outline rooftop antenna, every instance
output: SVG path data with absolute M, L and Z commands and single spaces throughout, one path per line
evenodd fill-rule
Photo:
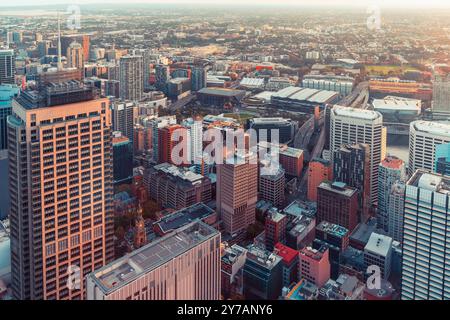
M 60 15 L 58 11 L 57 15 L 58 25 L 58 60 L 57 67 L 58 71 L 59 71 L 63 69 L 62 65 L 61 56 L 62 56 L 61 51 L 61 38 L 60 21 Z

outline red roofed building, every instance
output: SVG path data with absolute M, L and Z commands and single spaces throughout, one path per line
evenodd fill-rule
M 296 283 L 298 280 L 298 272 L 299 252 L 289 247 L 284 245 L 281 243 L 277 243 L 274 248 L 275 253 L 282 258 L 283 268 L 283 287 L 289 287 L 292 283 Z

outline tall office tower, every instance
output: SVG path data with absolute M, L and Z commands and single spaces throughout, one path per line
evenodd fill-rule
M 434 172 L 444 175 L 450 176 L 450 143 L 444 143 L 446 144 L 437 145 L 436 148 L 435 163 Z
M 372 111 L 338 106 L 334 106 L 331 111 L 330 120 L 330 137 L 331 159 L 333 162 L 334 151 L 339 149 L 344 144 L 349 144 L 362 143 L 370 145 L 370 187 L 371 203 L 375 204 L 378 198 L 378 166 L 381 161 L 385 157 L 387 132 L 385 127 L 383 127 L 383 121 L 382 116 L 379 112 Z
M 125 136 L 132 142 L 134 138 L 134 114 L 137 107 L 135 103 L 130 101 L 114 101 L 111 107 L 112 111 L 112 122 L 114 131 L 119 131 Z
M 243 156 L 238 153 L 235 156 L 235 163 L 226 163 L 217 165 L 217 178 L 216 187 L 217 193 L 216 197 L 217 201 L 217 210 L 223 221 L 225 231 L 229 234 L 234 236 L 245 232 L 248 226 L 255 222 L 255 213 L 258 194 L 257 186 L 258 184 L 258 167 L 255 154 L 249 153 Z
M 424 170 L 417 170 L 406 184 L 405 203 L 402 270 L 402 292 L 401 296 L 403 300 L 411 300 L 415 299 L 426 300 L 450 300 L 450 262 L 448 255 L 450 244 L 450 239 L 448 232 L 450 225 L 448 213 L 450 209 L 450 179 Z
M 394 241 L 403 242 L 403 219 L 404 213 L 405 191 L 406 187 L 405 182 L 401 181 L 397 181 L 392 185 L 389 196 L 389 201 L 387 209 L 388 215 L 388 228 L 387 235 L 391 237 Z
M 409 147 L 409 153 L 408 174 L 410 177 L 419 169 L 423 169 L 432 171 L 434 168 L 436 160 L 436 149 L 437 145 L 448 143 L 450 142 L 450 124 L 424 121 L 415 121 L 410 124 Z
M 191 69 L 191 90 L 194 91 L 198 91 L 207 86 L 207 72 L 206 68 L 202 67 L 194 67 L 192 68 Z
M 373 265 L 378 266 L 380 269 L 382 278 L 386 280 L 388 279 L 391 271 L 392 255 L 392 244 L 393 240 L 390 237 L 373 232 L 370 236 L 369 240 L 364 248 L 364 270 L 368 270 L 369 267 Z
M 354 144 L 342 145 L 341 147 L 334 151 L 333 178 L 335 181 L 342 182 L 358 190 L 359 216 L 359 222 L 364 222 L 368 219 L 370 206 L 371 206 L 370 191 L 370 146 L 366 144 L 358 143 Z
M 120 98 L 123 100 L 127 100 L 138 101 L 142 99 L 143 91 L 143 56 L 132 56 L 128 55 L 120 58 L 119 63 L 119 70 L 120 92 Z
M 303 248 L 300 252 L 299 257 L 299 279 L 305 279 L 320 288 L 330 279 L 331 271 L 329 256 L 329 250 L 327 246 L 323 246 L 318 249 L 314 249 L 310 247 Z
M 84 53 L 82 45 L 76 42 L 72 42 L 74 43 L 71 43 L 67 50 L 66 56 L 67 55 L 68 66 L 71 68 L 82 69 L 84 70 Z
M 121 132 L 115 131 L 117 132 L 113 132 L 112 146 L 113 148 L 113 180 L 114 184 L 127 183 L 131 183 L 133 176 L 133 145 L 131 141 L 125 136 L 123 136 Z
M 145 91 L 149 91 L 151 89 L 150 80 L 151 71 L 150 73 L 150 67 L 152 63 L 152 58 L 153 56 L 152 51 L 147 49 L 148 50 L 143 50 L 142 54 L 143 58 L 143 87 Z
M 12 85 L 6 84 L 4 85 L 0 85 L 0 150 L 7 149 L 8 145 L 7 132 L 7 117 L 11 114 L 12 110 L 12 100 L 19 92 L 19 88 Z
M 350 187 L 341 182 L 322 182 L 318 188 L 317 211 L 317 224 L 323 221 L 327 221 L 347 228 L 352 233 L 358 223 L 358 192 L 356 188 Z
M 160 64 L 155 66 L 155 73 L 156 83 L 155 85 L 157 90 L 167 93 L 167 85 L 170 79 L 170 70 L 169 66 Z
M 16 72 L 15 67 L 15 61 L 14 50 L 0 50 L 0 84 L 14 84 L 15 82 L 15 76 Z
M 277 243 L 281 243 L 286 244 L 286 227 L 288 222 L 287 215 L 280 213 L 276 208 L 272 208 L 269 212 L 265 220 L 265 248 L 272 252 L 274 248 Z
M 187 144 L 189 156 L 189 161 L 196 164 L 200 164 L 202 159 L 203 147 L 203 124 L 201 119 L 194 119 L 190 118 L 183 121 L 181 125 L 188 130 L 188 142 Z
M 158 163 L 165 163 L 176 164 L 177 162 L 172 157 L 172 152 L 175 146 L 179 143 L 174 140 L 174 133 L 175 131 L 183 129 L 183 127 L 179 125 L 175 124 L 176 125 L 171 125 L 158 129 Z M 180 153 L 180 157 L 185 159 L 186 155 Z M 182 139 L 185 138 L 184 134 Z M 185 164 L 184 160 L 181 161 Z
M 432 109 L 433 113 L 446 113 L 446 114 L 450 113 L 450 74 L 445 75 L 435 75 L 433 83 L 433 98 Z
M 114 245 L 113 241 L 114 227 L 112 197 L 111 115 L 106 98 L 94 99 L 90 89 L 75 81 L 50 84 L 40 97 L 33 91 L 24 91 L 13 102 L 12 115 L 8 117 L 8 130 L 10 166 L 11 224 L 12 289 L 15 299 L 83 299 L 85 291 L 84 276 L 114 259 Z M 58 98 L 62 93 L 64 100 Z
M 320 184 L 325 181 L 332 181 L 333 177 L 333 169 L 332 165 L 330 161 L 319 158 L 315 158 L 310 161 L 308 170 L 307 189 L 307 197 L 309 201 L 316 202 L 317 200 L 317 189 Z
M 146 245 L 135 251 L 88 275 L 86 279 L 87 291 L 87 299 L 92 300 L 220 300 L 220 277 L 221 273 L 220 262 L 220 247 L 221 237 L 218 231 L 200 221 L 195 221 L 161 238 Z
M 39 58 L 41 58 L 47 55 L 48 53 L 48 51 L 51 46 L 51 41 L 47 40 L 45 40 L 37 43 L 37 46 Z
M 379 168 L 379 172 L 378 183 L 379 187 L 378 194 L 378 203 L 377 222 L 378 228 L 387 232 L 389 231 L 389 216 L 391 212 L 389 211 L 390 207 L 390 196 L 392 193 L 392 188 L 394 184 L 398 181 L 405 181 L 405 163 L 400 159 L 396 157 L 392 156 L 388 156 L 380 163 Z
M 280 167 L 273 172 L 266 172 L 262 168 L 259 177 L 259 185 L 260 199 L 268 201 L 272 203 L 272 205 L 280 209 L 284 207 L 285 197 L 285 171 Z
M 83 48 L 83 57 L 85 62 L 89 61 L 90 55 L 90 36 L 88 35 L 79 34 L 76 34 L 72 35 L 66 35 L 61 37 L 61 49 L 62 53 L 66 53 L 68 49 L 73 42 L 76 42 L 81 44 Z
M 255 245 L 250 245 L 247 249 L 247 258 L 244 267 L 244 294 L 247 299 L 252 300 L 277 300 L 281 294 L 283 270 L 282 259 L 278 256 L 267 250 L 265 250 Z
M 159 129 L 163 128 L 167 126 L 174 125 L 177 123 L 176 117 L 174 114 L 173 116 L 169 116 L 159 117 L 151 120 L 150 122 L 150 126 L 152 129 L 152 138 L 153 156 L 153 160 L 156 164 L 157 163 L 159 162 L 159 143 L 158 145 L 159 137 Z

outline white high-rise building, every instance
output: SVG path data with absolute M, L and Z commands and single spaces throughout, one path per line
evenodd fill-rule
M 450 125 L 443 123 L 424 121 L 419 120 L 411 123 L 410 125 L 409 146 L 409 156 L 408 173 L 411 177 L 417 169 L 423 169 L 432 171 L 434 169 L 435 161 L 436 146 L 442 144 L 450 142 Z
M 387 208 L 388 226 L 387 235 L 391 237 L 394 241 L 403 242 L 403 222 L 404 210 L 405 188 L 405 183 L 401 181 L 397 181 L 392 185 L 389 196 L 389 200 Z
M 370 192 L 372 204 L 378 200 L 378 166 L 381 161 L 385 157 L 387 132 L 385 127 L 383 127 L 383 122 L 382 115 L 378 112 L 360 109 L 338 106 L 334 106 L 331 111 L 330 120 L 330 140 L 331 156 L 333 161 L 333 152 L 337 150 L 344 144 L 349 144 L 364 143 L 370 145 Z
M 190 161 L 197 164 L 201 163 L 202 156 L 203 140 L 203 124 L 201 120 L 195 120 L 190 118 L 183 121 L 182 126 L 188 130 L 188 142 L 187 144 L 188 148 L 188 152 L 190 156 Z
M 405 163 L 401 159 L 392 156 L 388 156 L 381 162 L 379 166 L 378 187 L 378 205 L 377 220 L 378 228 L 385 231 L 385 232 L 389 232 L 389 218 L 390 212 L 389 208 L 391 192 L 392 192 L 392 187 L 397 181 L 401 180 L 405 181 Z
M 422 170 L 417 170 L 407 183 L 405 197 L 404 224 L 402 271 L 402 289 L 401 298 L 405 300 L 450 300 L 450 221 L 449 217 L 450 205 L 450 178 Z

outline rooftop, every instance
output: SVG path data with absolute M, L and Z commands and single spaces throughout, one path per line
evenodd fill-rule
M 339 225 L 327 222 L 328 221 L 323 221 L 315 228 L 318 230 L 325 232 L 325 233 L 340 237 L 343 237 L 348 234 L 349 230 Z
M 388 96 L 383 99 L 377 99 L 373 100 L 372 105 L 375 110 L 387 110 L 408 111 L 414 111 L 421 112 L 421 100 L 412 99 L 392 96 Z
M 246 91 L 238 90 L 215 87 L 210 87 L 208 88 L 203 88 L 197 92 L 201 94 L 214 95 L 232 97 L 242 95 L 244 95 Z
M 417 131 L 419 131 L 435 135 L 444 136 L 447 138 L 450 138 L 450 124 L 437 122 L 426 121 L 418 120 L 420 121 L 415 121 L 410 124 L 411 128 L 413 128 Z
M 268 268 L 266 269 L 271 269 L 277 265 L 282 259 L 280 257 L 273 253 L 264 249 L 253 244 L 252 244 L 247 247 L 248 251 L 247 256 L 247 261 L 251 261 L 256 263 L 263 267 Z
M 336 105 L 335 105 L 331 111 L 333 113 L 337 116 L 344 117 L 359 119 L 366 120 L 373 120 L 382 119 L 382 116 L 379 112 L 362 109 L 348 107 L 344 107 Z
M 418 188 L 425 189 L 430 191 L 448 195 L 450 192 L 450 178 L 446 176 L 438 175 L 440 174 L 433 173 L 423 170 L 417 170 L 410 179 L 407 183 L 408 186 L 414 186 Z
M 391 169 L 400 169 L 405 165 L 404 161 L 394 156 L 388 156 L 381 162 L 381 166 Z
M 292 216 L 297 217 L 304 215 L 308 217 L 315 217 L 315 215 L 317 211 L 316 206 L 312 203 L 307 202 L 303 202 L 299 200 L 295 200 L 284 209 L 283 212 L 287 214 Z
M 291 290 L 286 297 L 289 300 L 308 300 L 313 297 L 316 296 L 318 289 L 313 283 L 309 282 L 305 279 L 301 279 Z
M 342 196 L 350 197 L 357 193 L 357 189 L 349 186 L 342 182 L 332 182 L 334 183 L 328 182 L 322 182 L 319 186 L 318 188 L 330 191 L 334 193 L 344 195 Z
M 290 264 L 294 261 L 294 259 L 298 258 L 299 253 L 298 251 L 291 248 L 282 244 L 283 243 L 277 243 L 275 246 L 275 253 L 283 259 L 283 262 L 289 265 Z
M 151 243 L 111 263 L 88 275 L 99 287 L 104 294 L 108 294 L 122 287 L 186 252 L 198 245 L 219 234 L 218 231 L 201 222 L 197 221 L 182 228 L 173 233 Z
M 242 256 L 247 254 L 247 249 L 244 248 L 236 244 L 232 245 L 234 246 L 226 247 L 224 250 L 223 256 L 221 258 L 222 261 L 228 264 L 232 264 L 238 260 L 238 258 Z
M 366 251 L 372 253 L 373 253 L 380 256 L 387 256 L 390 251 L 392 247 L 392 243 L 393 241 L 391 237 L 386 236 L 375 233 L 372 233 L 367 244 L 364 249 L 365 253 Z
M 323 258 L 324 254 L 328 249 L 327 246 L 323 246 L 319 249 L 314 249 L 311 247 L 307 247 L 303 248 L 300 252 L 300 257 L 303 256 L 305 256 L 317 261 L 319 261 Z
M 215 213 L 216 212 L 201 202 L 194 205 L 175 212 L 162 218 L 154 224 L 164 233 L 167 233 L 173 230 L 178 229 L 196 220 L 201 220 Z

